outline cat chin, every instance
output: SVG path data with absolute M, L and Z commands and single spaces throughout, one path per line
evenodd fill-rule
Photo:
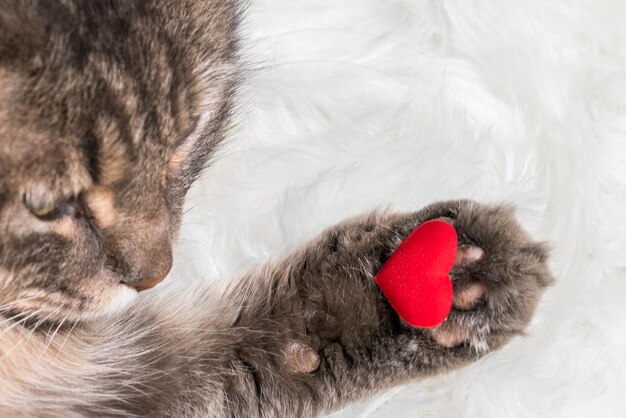
M 30 291 L 16 297 L 17 303 L 10 303 L 13 311 L 20 313 L 15 317 L 22 320 L 31 319 L 37 321 L 70 322 L 86 322 L 114 316 L 128 309 L 137 298 L 138 293 L 135 289 L 125 285 L 118 284 L 114 286 L 98 290 L 96 294 L 84 294 L 91 302 L 82 308 L 80 302 L 61 294 L 54 294 L 41 290 Z M 7 310 L 0 302 L 0 314 Z
M 138 293 L 135 289 L 125 285 L 119 285 L 106 294 L 100 295 L 96 304 L 89 312 L 85 312 L 81 314 L 79 320 L 87 321 L 100 319 L 113 316 L 123 311 L 132 305 L 135 300 L 136 300 Z

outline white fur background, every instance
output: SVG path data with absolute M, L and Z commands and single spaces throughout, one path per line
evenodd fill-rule
M 214 164 L 191 192 L 173 273 L 165 286 L 176 291 L 192 287 L 191 281 L 235 277 L 261 263 L 281 256 L 341 219 L 383 205 L 404 210 L 417 209 L 435 200 L 465 197 L 487 202 L 508 201 L 517 204 L 519 217 L 534 236 L 552 243 L 552 270 L 559 282 L 546 295 L 526 338 L 515 339 L 508 347 L 454 374 L 402 387 L 338 413 L 337 417 L 623 417 L 626 412 L 626 1 L 490 0 L 480 1 L 366 0 L 254 0 L 249 8 L 244 29 L 246 57 L 253 69 L 242 95 L 239 122 Z

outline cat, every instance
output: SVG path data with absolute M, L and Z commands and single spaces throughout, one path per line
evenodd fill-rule
M 155 286 L 168 274 L 186 192 L 207 164 L 227 132 L 243 73 L 237 35 L 244 6 L 235 0 L 120 1 L 61 0 L 53 2 L 9 0 L 0 9 L 0 416 L 70 417 L 75 416 L 262 417 L 317 416 L 394 385 L 446 372 L 478 359 L 523 332 L 544 289 L 552 282 L 545 245 L 532 240 L 516 221 L 511 207 L 464 201 L 439 202 L 413 213 L 375 211 L 333 226 L 299 250 L 240 279 L 166 298 L 157 292 L 138 298 L 137 293 Z M 433 218 L 452 223 L 459 237 L 459 253 L 453 270 L 454 306 L 444 324 L 432 329 L 413 329 L 397 317 L 374 282 L 374 276 L 401 241 L 417 226 Z

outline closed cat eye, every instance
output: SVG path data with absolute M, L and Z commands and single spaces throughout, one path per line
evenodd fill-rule
M 69 199 L 59 203 L 34 205 L 25 201 L 24 203 L 28 210 L 36 217 L 41 220 L 48 221 L 53 221 L 65 216 L 75 216 L 77 213 L 76 203 L 75 199 Z
M 42 220 L 51 220 L 55 219 L 55 213 L 57 210 L 57 204 L 32 204 L 28 202 L 24 201 L 24 204 L 29 211 L 36 217 Z

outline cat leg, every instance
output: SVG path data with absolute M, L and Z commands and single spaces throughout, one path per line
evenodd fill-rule
M 327 231 L 301 251 L 296 253 L 255 279 L 265 284 L 265 290 L 257 289 L 264 297 L 253 296 L 238 317 L 238 323 L 263 335 L 264 345 L 258 342 L 252 344 L 268 352 L 291 353 L 276 366 L 268 366 L 268 357 L 259 356 L 251 350 L 239 351 L 249 369 L 254 370 L 256 388 L 261 396 L 273 401 L 257 403 L 262 416 L 279 416 L 287 412 L 276 406 L 290 405 L 297 414 L 306 416 L 324 412 L 387 387 L 460 367 L 501 346 L 513 336 L 521 334 L 528 323 L 542 292 L 552 279 L 546 265 L 547 255 L 542 245 L 532 241 L 515 220 L 511 209 L 503 206 L 488 206 L 466 201 L 437 203 L 413 214 L 374 213 L 345 222 Z M 454 290 L 453 308 L 445 321 L 435 329 L 416 329 L 405 324 L 391 308 L 374 281 L 376 273 L 401 242 L 422 222 L 443 217 L 455 227 L 459 240 L 459 251 L 451 274 Z M 281 381 L 283 385 L 272 384 Z

